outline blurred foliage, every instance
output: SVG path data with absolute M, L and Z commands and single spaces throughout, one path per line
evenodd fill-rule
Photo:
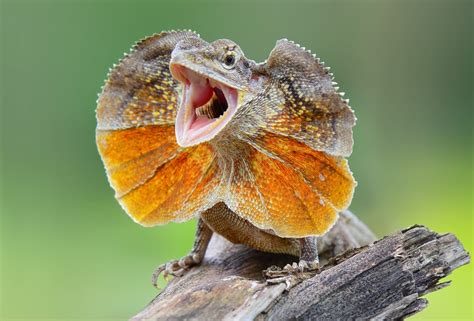
M 472 94 L 473 14 L 472 1 L 262 1 L 258 2 L 136 1 L 9 1 L 1 3 L 1 271 L 1 319 L 125 319 L 141 309 L 156 293 L 149 283 L 150 274 L 156 265 L 185 254 L 192 245 L 194 222 L 147 229 L 133 223 L 123 212 L 114 199 L 95 147 L 95 101 L 107 71 L 136 40 L 161 30 L 187 28 L 195 29 L 208 41 L 226 37 L 236 41 L 250 58 L 260 61 L 265 59 L 277 39 L 289 38 L 317 53 L 331 68 L 359 118 L 355 131 L 355 149 L 349 163 L 359 183 L 351 208 L 380 236 L 418 222 L 440 232 L 454 232 L 468 249 L 473 252 L 472 185 Z M 449 277 L 454 283 L 446 289 L 429 295 L 430 305 L 417 319 L 472 319 L 472 266 L 462 268 Z

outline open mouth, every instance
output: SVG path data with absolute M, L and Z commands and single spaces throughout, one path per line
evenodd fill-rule
M 173 77 L 182 83 L 184 87 L 182 95 L 181 105 L 178 111 L 175 128 L 177 141 L 179 145 L 185 147 L 195 145 L 211 139 L 219 133 L 231 119 L 237 110 L 237 104 L 238 94 L 237 89 L 230 87 L 223 83 L 211 78 L 206 77 L 191 69 L 179 64 L 171 64 L 170 69 Z

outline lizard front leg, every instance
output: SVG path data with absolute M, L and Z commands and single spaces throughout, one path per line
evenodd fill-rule
M 310 272 L 310 274 L 319 271 L 319 260 L 317 248 L 317 238 L 313 236 L 299 239 L 300 245 L 300 258 L 298 263 L 288 264 L 282 269 L 272 267 L 264 271 L 264 276 L 267 277 L 267 282 L 272 284 L 277 283 L 286 283 L 288 288 L 292 287 L 293 285 L 297 283 L 299 279 L 304 279 L 308 276 L 305 272 Z
M 197 223 L 194 246 L 189 254 L 178 260 L 173 260 L 159 266 L 155 270 L 152 276 L 152 282 L 153 286 L 157 287 L 157 282 L 159 275 L 163 272 L 164 277 L 167 277 L 169 275 L 177 276 L 181 276 L 188 270 L 192 267 L 201 263 L 203 259 L 209 243 L 213 233 L 211 229 L 207 225 L 200 217 Z
M 319 259 L 317 247 L 317 238 L 313 236 L 307 237 L 300 239 L 300 257 L 299 266 L 301 270 L 309 270 L 313 271 L 319 269 Z

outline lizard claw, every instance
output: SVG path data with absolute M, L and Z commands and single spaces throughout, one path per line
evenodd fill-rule
M 285 283 L 287 290 L 302 281 L 315 275 L 319 270 L 319 261 L 309 262 L 301 259 L 298 263 L 294 262 L 294 263 L 285 265 L 283 268 L 272 266 L 262 272 L 266 280 L 266 284 L 272 284 Z
M 158 289 L 157 282 L 159 277 L 162 272 L 165 280 L 171 275 L 177 277 L 181 277 L 192 267 L 199 264 L 201 261 L 198 255 L 194 253 L 190 253 L 190 254 L 178 260 L 172 260 L 168 262 L 157 267 L 153 272 L 151 280 L 154 287 Z

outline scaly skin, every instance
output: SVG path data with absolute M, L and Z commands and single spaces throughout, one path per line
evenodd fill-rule
M 266 61 L 258 64 L 246 58 L 240 48 L 230 40 L 218 40 L 208 44 L 191 31 L 171 31 L 158 34 L 141 41 L 111 71 L 98 100 L 97 115 L 97 144 L 111 184 L 122 207 L 138 223 L 147 226 L 183 221 L 199 216 L 195 247 L 189 256 L 158 268 L 154 279 L 161 271 L 179 276 L 190 267 L 201 262 L 213 231 L 236 243 L 241 243 L 263 251 L 300 255 L 300 263 L 283 269 L 287 273 L 317 268 L 316 237 L 328 231 L 337 219 L 337 213 L 349 207 L 356 184 L 346 161 L 352 150 L 352 128 L 356 122 L 347 100 L 342 99 L 328 69 L 312 54 L 288 40 L 279 40 Z M 281 271 L 267 275 L 281 277 Z

